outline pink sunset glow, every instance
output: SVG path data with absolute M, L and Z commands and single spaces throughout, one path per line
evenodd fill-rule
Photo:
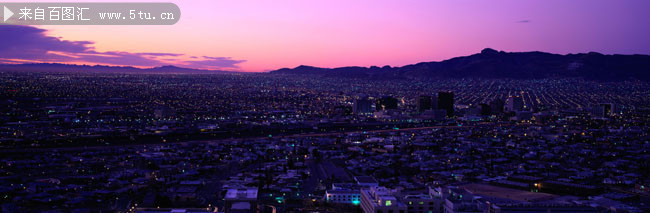
M 180 21 L 173 26 L 38 26 L 45 35 L 72 42 L 90 42 L 85 45 L 98 53 L 109 53 L 120 52 L 120 56 L 135 54 L 139 57 L 154 57 L 145 53 L 159 53 L 170 54 L 156 57 L 168 64 L 189 67 L 257 72 L 297 66 L 303 64 L 323 67 L 388 65 L 399 66 L 426 61 L 435 61 L 476 53 L 487 47 L 507 51 L 541 51 L 564 54 L 595 51 L 607 54 L 650 54 L 650 1 L 642 0 L 609 1 L 605 0 L 456 1 L 410 0 L 397 1 L 379 0 L 331 0 L 321 1 L 289 0 L 263 1 L 188 0 L 182 1 L 172 1 L 180 7 L 182 14 Z M 58 57 L 49 57 L 47 62 L 90 64 L 99 64 L 98 60 L 84 58 L 79 61 L 57 61 Z M 39 58 L 26 59 L 15 56 L 1 56 L 2 61 L 44 61 Z M 207 66 L 203 63 L 193 62 L 197 60 L 217 60 L 219 64 Z M 148 66 L 146 61 L 133 66 Z

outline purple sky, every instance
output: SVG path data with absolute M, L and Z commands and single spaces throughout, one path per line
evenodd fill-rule
M 387 65 L 398 66 L 425 61 L 435 61 L 476 53 L 487 47 L 507 51 L 541 51 L 564 54 L 594 51 L 609 54 L 650 54 L 650 0 L 497 0 L 491 1 L 447 0 L 401 0 L 319 0 L 233 1 L 193 0 L 189 1 L 172 1 L 180 6 L 182 13 L 181 20 L 174 26 L 47 26 L 25 27 L 0 26 L 0 61 L 27 62 L 60 62 L 64 63 L 148 66 L 173 65 L 198 68 L 249 71 L 263 71 L 304 64 L 325 67 Z

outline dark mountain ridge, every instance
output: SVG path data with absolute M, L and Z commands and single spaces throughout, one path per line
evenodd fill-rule
M 180 74 L 185 73 L 206 74 L 215 73 L 235 73 L 229 71 L 209 70 L 186 68 L 171 66 L 172 65 L 149 68 L 140 68 L 128 66 L 82 65 L 64 64 L 56 63 L 31 63 L 29 64 L 0 64 L 0 71 L 10 71 L 33 72 L 68 72 L 91 73 L 145 73 L 149 74 L 164 73 L 170 73 L 168 74 L 176 73 Z
M 363 78 L 388 80 L 395 79 L 434 79 L 457 78 L 483 78 L 492 79 L 497 78 L 520 79 L 567 78 L 583 78 L 588 80 L 605 81 L 637 80 L 650 81 L 650 55 L 606 55 L 594 52 L 586 53 L 561 55 L 542 52 L 504 52 L 487 48 L 476 54 L 468 56 L 458 57 L 438 62 L 425 62 L 399 67 L 356 67 L 322 68 L 301 65 L 293 69 L 285 68 L 270 72 L 274 74 L 297 75 L 315 75 L 323 77 Z

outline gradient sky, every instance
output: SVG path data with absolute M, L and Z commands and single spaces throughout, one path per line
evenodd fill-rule
M 21 56 L 0 47 L 0 61 L 40 61 L 91 64 L 116 64 L 115 60 L 103 60 L 101 55 L 133 60 L 135 66 L 153 66 L 168 64 L 190 67 L 246 71 L 265 71 L 304 64 L 323 67 L 388 65 L 399 66 L 425 61 L 435 61 L 476 53 L 487 47 L 507 51 L 541 51 L 564 54 L 594 51 L 609 54 L 650 54 L 650 0 L 503 0 L 485 1 L 451 0 L 447 1 L 427 0 L 298 0 L 249 1 L 245 0 L 185 0 L 175 2 L 183 13 L 177 25 L 167 26 L 35 26 L 42 29 L 43 36 L 34 38 L 56 43 L 50 46 L 74 44 L 75 51 L 67 52 L 56 49 L 40 49 L 34 52 L 47 52 L 48 55 Z M 17 30 L 0 26 L 0 31 Z

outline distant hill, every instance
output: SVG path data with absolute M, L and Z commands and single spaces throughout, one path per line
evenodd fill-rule
M 296 75 L 312 75 L 323 77 L 362 78 L 371 79 L 433 79 L 456 78 L 489 78 L 531 79 L 554 78 L 583 78 L 588 80 L 605 81 L 636 80 L 650 81 L 650 55 L 605 55 L 593 52 L 587 53 L 562 55 L 542 52 L 504 52 L 487 48 L 476 54 L 468 56 L 458 57 L 438 62 L 426 62 L 398 67 L 357 67 L 321 68 L 302 65 L 292 69 L 285 68 L 270 72 L 273 74 Z
M 35 72 L 71 72 L 90 73 L 94 72 L 109 73 L 168 73 L 194 73 L 198 74 L 221 73 L 233 73 L 235 72 L 212 70 L 207 70 L 187 68 L 172 66 L 165 66 L 149 68 L 139 68 L 127 66 L 110 66 L 96 65 L 92 66 L 88 65 L 77 65 L 54 63 L 33 63 L 31 64 L 0 64 L 0 71 L 12 71 Z

